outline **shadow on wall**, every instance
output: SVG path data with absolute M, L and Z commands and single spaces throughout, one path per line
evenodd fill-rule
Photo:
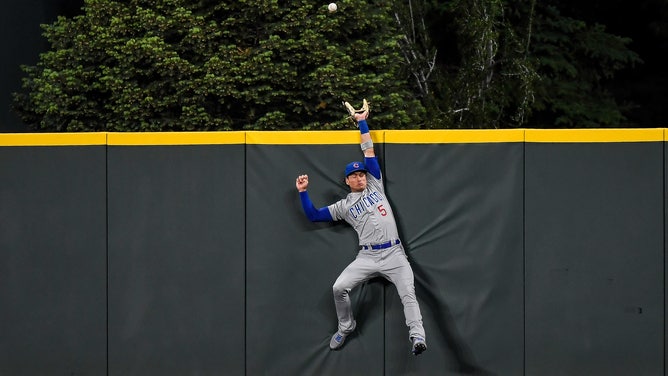
M 469 375 L 492 376 L 496 374 L 481 367 L 477 362 L 471 349 L 459 332 L 450 310 L 445 302 L 440 299 L 434 290 L 435 286 L 439 285 L 436 281 L 432 280 L 422 266 L 414 261 L 411 256 L 410 246 L 407 244 L 403 244 L 414 274 L 416 294 L 423 312 L 428 309 L 438 320 L 429 323 L 430 327 L 427 330 L 427 335 L 432 338 L 437 337 L 444 339 L 449 353 L 444 354 L 445 357 L 452 358 L 453 368 L 460 374 Z M 395 213 L 396 220 L 400 238 L 404 239 L 403 235 L 405 232 L 403 229 L 401 215 Z
M 432 328 L 430 332 L 435 334 L 446 340 L 447 348 L 453 352 L 454 360 L 457 364 L 457 371 L 462 374 L 471 375 L 491 376 L 495 374 L 488 371 L 478 365 L 471 350 L 459 333 L 456 327 L 455 322 L 447 305 L 439 300 L 437 296 L 433 291 L 433 286 L 437 286 L 436 282 L 431 280 L 419 264 L 411 262 L 415 277 L 416 293 L 420 300 L 421 304 L 429 308 L 439 320 L 431 324 L 436 326 L 437 335 Z

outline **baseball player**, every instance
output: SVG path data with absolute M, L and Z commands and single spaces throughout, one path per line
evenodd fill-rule
M 345 103 L 361 133 L 361 148 L 365 157 L 364 162 L 351 162 L 345 168 L 345 182 L 349 187 L 351 192 L 344 198 L 328 206 L 317 209 L 310 199 L 307 190 L 309 184 L 308 175 L 297 176 L 296 185 L 305 214 L 312 222 L 344 220 L 354 228 L 359 237 L 359 250 L 355 260 L 344 269 L 333 285 L 333 292 L 338 321 L 338 329 L 330 341 L 330 349 L 335 350 L 340 348 L 348 335 L 354 331 L 356 327 L 349 295 L 351 290 L 361 283 L 378 276 L 384 277 L 395 285 L 402 303 L 413 354 L 418 355 L 427 350 L 425 331 L 423 327 L 421 314 L 414 287 L 414 275 L 399 237 L 395 219 L 389 202 L 385 194 L 380 167 L 377 160 L 366 120 L 369 114 L 368 105 L 365 99 L 362 110 L 354 110 L 349 104 Z

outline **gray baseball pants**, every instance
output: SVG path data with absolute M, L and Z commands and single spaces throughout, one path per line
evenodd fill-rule
M 385 249 L 371 250 L 360 250 L 355 260 L 344 269 L 333 285 L 333 292 L 338 321 L 338 329 L 343 333 L 349 333 L 353 326 L 353 313 L 349 293 L 356 286 L 372 278 L 381 276 L 394 284 L 401 300 L 404 310 L 405 322 L 409 329 L 409 339 L 416 336 L 426 339 L 419 305 L 415 294 L 414 275 L 402 245 L 400 244 Z

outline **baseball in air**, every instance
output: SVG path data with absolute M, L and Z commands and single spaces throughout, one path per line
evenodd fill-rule
M 336 3 L 330 3 L 328 6 L 329 13 L 330 12 L 335 12 L 337 10 L 337 6 Z

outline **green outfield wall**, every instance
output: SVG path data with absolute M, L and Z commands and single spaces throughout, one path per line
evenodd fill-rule
M 337 329 L 331 285 L 357 252 L 355 232 L 343 223 L 311 223 L 304 217 L 294 183 L 297 174 L 309 173 L 311 199 L 320 208 L 347 194 L 342 171 L 347 162 L 362 159 L 358 131 L 258 132 L 0 134 L 0 375 L 542 375 L 666 375 L 666 181 L 668 174 L 667 129 L 641 129 L 372 131 L 388 194 L 396 214 L 402 241 L 413 266 L 429 349 L 417 358 L 412 355 L 397 290 L 383 279 L 373 279 L 351 292 L 358 328 L 340 351 L 329 351 L 329 337 Z

